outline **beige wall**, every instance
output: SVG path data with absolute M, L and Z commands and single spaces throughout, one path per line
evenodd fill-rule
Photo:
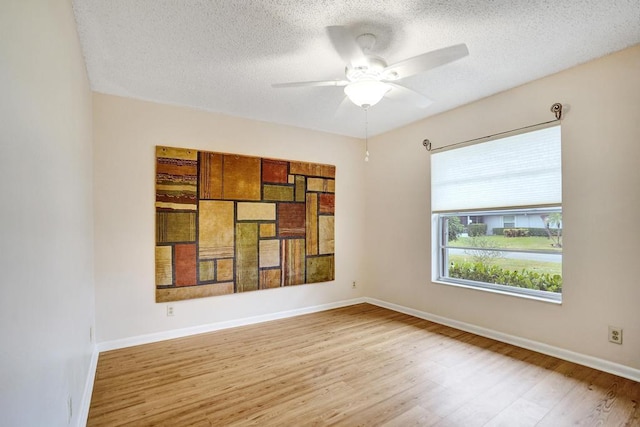
M 352 281 L 361 279 L 364 233 L 364 169 L 362 141 L 356 139 L 226 116 L 186 108 L 163 105 L 100 94 L 94 94 L 94 165 L 96 260 L 96 308 L 98 341 L 102 342 L 272 313 L 351 299 L 362 295 L 362 287 L 351 289 Z M 336 165 L 336 221 L 335 226 L 336 280 L 332 283 L 315 284 L 175 302 L 175 317 L 166 317 L 166 304 L 155 304 L 154 244 L 155 145 L 163 145 L 330 164 Z
M 640 369 L 640 285 L 634 267 L 638 260 L 638 230 L 634 219 L 640 207 L 640 46 L 420 122 L 372 140 L 370 164 L 363 164 L 361 140 L 98 94 L 92 99 L 76 34 L 70 1 L 8 0 L 0 5 L 0 193 L 4 202 L 0 214 L 0 242 L 3 296 L 0 300 L 0 425 L 67 425 L 67 398 L 71 398 L 75 412 L 70 424 L 76 424 L 93 346 L 88 335 L 94 321 L 94 273 L 96 278 L 98 341 L 105 341 L 339 301 L 365 295 L 627 365 Z M 336 241 L 336 283 L 317 284 L 175 303 L 175 317 L 165 317 L 165 305 L 154 303 L 153 148 L 157 144 L 337 164 Z M 420 142 L 429 137 L 437 146 L 550 119 L 549 105 L 557 100 L 571 106 L 563 125 L 565 248 L 565 292 L 562 306 L 430 283 L 429 159 Z M 605 341 L 608 324 L 624 327 L 624 345 L 616 346 Z M 360 283 L 356 290 L 350 289 L 353 279 Z
M 0 426 L 68 426 L 68 399 L 71 399 L 73 414 L 71 426 L 81 422 L 79 414 L 94 345 L 90 341 L 90 329 L 94 321 L 93 261 L 92 160 L 91 95 L 77 35 L 70 1 L 9 0 L 0 2 L 0 210 L 0 343 Z
M 367 295 L 386 301 L 615 362 L 638 369 L 640 365 L 640 281 L 637 271 L 640 235 L 636 217 L 640 211 L 640 45 L 439 115 L 375 138 L 370 144 L 372 159 L 366 171 Z M 431 283 L 431 247 L 429 155 L 420 143 L 427 137 L 435 147 L 553 119 L 549 109 L 553 102 L 561 102 L 570 108 L 562 124 L 564 247 L 564 288 L 562 305 Z M 607 325 L 624 327 L 624 343 L 620 346 L 607 341 Z

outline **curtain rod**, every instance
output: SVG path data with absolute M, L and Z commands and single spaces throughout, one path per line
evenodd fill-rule
M 494 137 L 521 130 L 525 130 L 530 128 L 552 123 L 562 120 L 562 111 L 563 107 L 561 103 L 555 103 L 551 106 L 550 111 L 555 114 L 555 119 L 548 121 L 526 126 L 485 136 L 464 141 L 451 144 L 436 148 L 432 148 L 432 143 L 427 139 L 423 140 L 422 144 L 429 152 L 442 150 L 447 148 L 456 146 Z

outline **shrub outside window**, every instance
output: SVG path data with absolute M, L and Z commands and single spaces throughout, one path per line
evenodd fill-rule
M 561 301 L 563 234 L 561 168 L 561 130 L 559 124 L 514 134 L 475 144 L 431 154 L 431 184 L 434 250 L 433 279 L 438 282 L 493 290 L 554 301 Z

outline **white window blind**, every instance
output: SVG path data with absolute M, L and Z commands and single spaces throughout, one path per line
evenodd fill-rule
M 560 125 L 555 126 L 432 154 L 431 159 L 432 199 L 432 211 L 437 212 L 457 210 L 545 205 L 554 204 L 558 205 L 562 203 L 561 184 L 561 138 Z

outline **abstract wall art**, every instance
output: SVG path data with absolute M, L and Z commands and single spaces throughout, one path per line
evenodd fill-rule
M 334 240 L 335 166 L 295 161 L 280 160 L 198 150 L 156 146 L 156 234 L 155 257 L 156 279 L 156 302 L 163 302 L 205 297 L 334 280 Z

